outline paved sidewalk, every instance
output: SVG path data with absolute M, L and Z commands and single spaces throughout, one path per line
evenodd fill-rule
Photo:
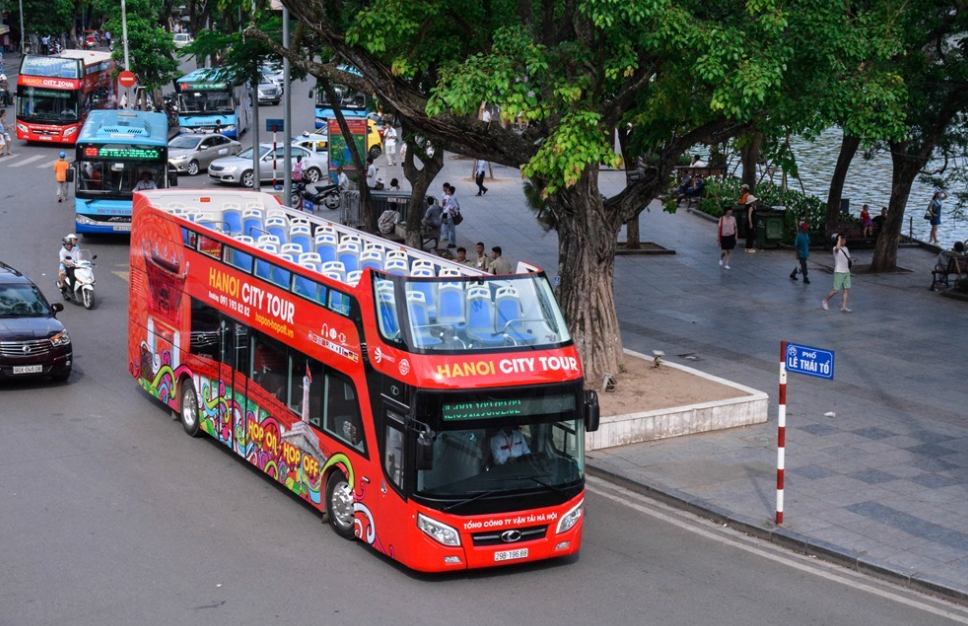
M 683 210 L 671 216 L 655 206 L 641 216 L 642 239 L 676 250 L 676 255 L 624 257 L 616 259 L 615 288 L 625 347 L 646 353 L 659 348 L 672 360 L 770 393 L 770 421 L 763 425 L 598 451 L 588 454 L 590 470 L 790 546 L 962 600 L 968 600 L 968 436 L 964 414 L 968 398 L 968 304 L 927 290 L 935 255 L 920 249 L 901 249 L 898 261 L 915 272 L 885 276 L 854 276 L 850 302 L 853 314 L 839 313 L 839 298 L 826 313 L 819 305 L 832 286 L 830 253 L 811 252 L 810 286 L 788 278 L 796 262 L 791 251 L 737 252 L 729 271 L 719 267 L 715 225 Z M 474 241 L 503 246 L 507 258 L 534 262 L 555 276 L 557 265 L 557 236 L 542 232 L 525 206 L 518 171 L 497 166 L 486 196 L 478 197 L 470 177 L 471 161 L 449 158 L 431 193 L 446 180 L 457 186 L 465 220 L 458 228 L 458 241 L 472 251 Z M 776 403 L 781 339 L 837 351 L 835 382 L 790 374 L 788 388 L 785 524 L 775 528 Z M 625 180 L 621 172 L 602 174 L 603 193 L 616 193 Z M 870 260 L 871 251 L 855 251 L 852 256 L 862 263 Z

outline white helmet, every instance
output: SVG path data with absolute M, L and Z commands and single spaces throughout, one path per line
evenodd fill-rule
M 77 235 L 72 233 L 67 235 L 64 239 L 65 241 L 67 240 L 71 240 L 75 242 L 76 243 L 78 239 Z

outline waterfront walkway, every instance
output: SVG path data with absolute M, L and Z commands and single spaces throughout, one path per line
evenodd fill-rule
M 964 417 L 968 394 L 968 304 L 928 291 L 935 254 L 916 248 L 901 249 L 898 262 L 913 273 L 854 277 L 850 301 L 854 314 L 840 314 L 838 298 L 826 313 L 819 304 L 832 286 L 829 252 L 811 252 L 810 286 L 788 278 L 795 263 L 792 251 L 737 252 L 729 272 L 718 266 L 715 224 L 683 211 L 671 216 L 656 206 L 641 216 L 642 239 L 675 250 L 676 255 L 620 257 L 616 260 L 615 291 L 625 346 L 642 353 L 663 349 L 666 358 L 770 393 L 770 421 L 764 425 L 590 452 L 590 471 L 757 534 L 851 566 L 885 575 L 964 601 L 968 596 L 968 434 Z M 518 172 L 497 166 L 487 195 L 475 198 L 469 161 L 449 158 L 431 193 L 446 179 L 457 187 L 465 220 L 458 228 L 459 242 L 473 252 L 473 242 L 502 246 L 510 261 L 527 260 L 557 274 L 557 236 L 542 232 L 525 206 Z M 775 528 L 776 403 L 781 339 L 836 351 L 836 378 L 833 382 L 790 374 L 788 390 L 785 524 Z M 617 193 L 625 178 L 621 172 L 602 174 L 603 193 Z M 860 263 L 868 262 L 872 251 L 853 252 Z

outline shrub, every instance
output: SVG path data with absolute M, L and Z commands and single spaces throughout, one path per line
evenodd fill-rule
M 767 182 L 759 184 L 754 193 L 763 207 L 786 207 L 784 226 L 783 243 L 792 245 L 798 229 L 798 224 L 805 219 L 810 225 L 811 242 L 818 244 L 823 242 L 826 204 L 818 198 L 790 189 L 784 190 L 780 186 Z M 704 197 L 698 207 L 702 212 L 718 217 L 722 215 L 724 206 L 734 206 L 740 196 L 741 180 L 734 178 L 727 178 L 723 180 L 709 180 L 706 185 Z

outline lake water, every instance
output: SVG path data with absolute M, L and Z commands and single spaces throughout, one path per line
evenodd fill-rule
M 858 150 L 851 164 L 844 186 L 843 197 L 850 199 L 850 212 L 857 217 L 864 203 L 869 204 L 871 217 L 879 215 L 881 207 L 887 206 L 890 194 L 892 167 L 890 155 L 885 151 L 877 152 L 870 161 L 863 158 L 862 150 Z M 842 135 L 839 128 L 829 128 L 812 143 L 801 139 L 790 139 L 798 161 L 802 184 L 806 193 L 816 196 L 825 202 L 828 196 L 830 179 L 834 170 L 839 153 Z M 907 235 L 912 222 L 914 239 L 928 241 L 931 224 L 922 217 L 935 190 L 916 179 L 912 188 L 905 214 L 902 234 Z M 951 208 L 954 201 L 953 196 L 946 201 L 938 234 L 940 245 L 949 249 L 954 242 L 968 240 L 968 222 L 952 217 Z M 801 185 L 794 179 L 788 179 L 788 187 L 799 190 Z M 780 183 L 780 177 L 778 173 L 774 182 Z

